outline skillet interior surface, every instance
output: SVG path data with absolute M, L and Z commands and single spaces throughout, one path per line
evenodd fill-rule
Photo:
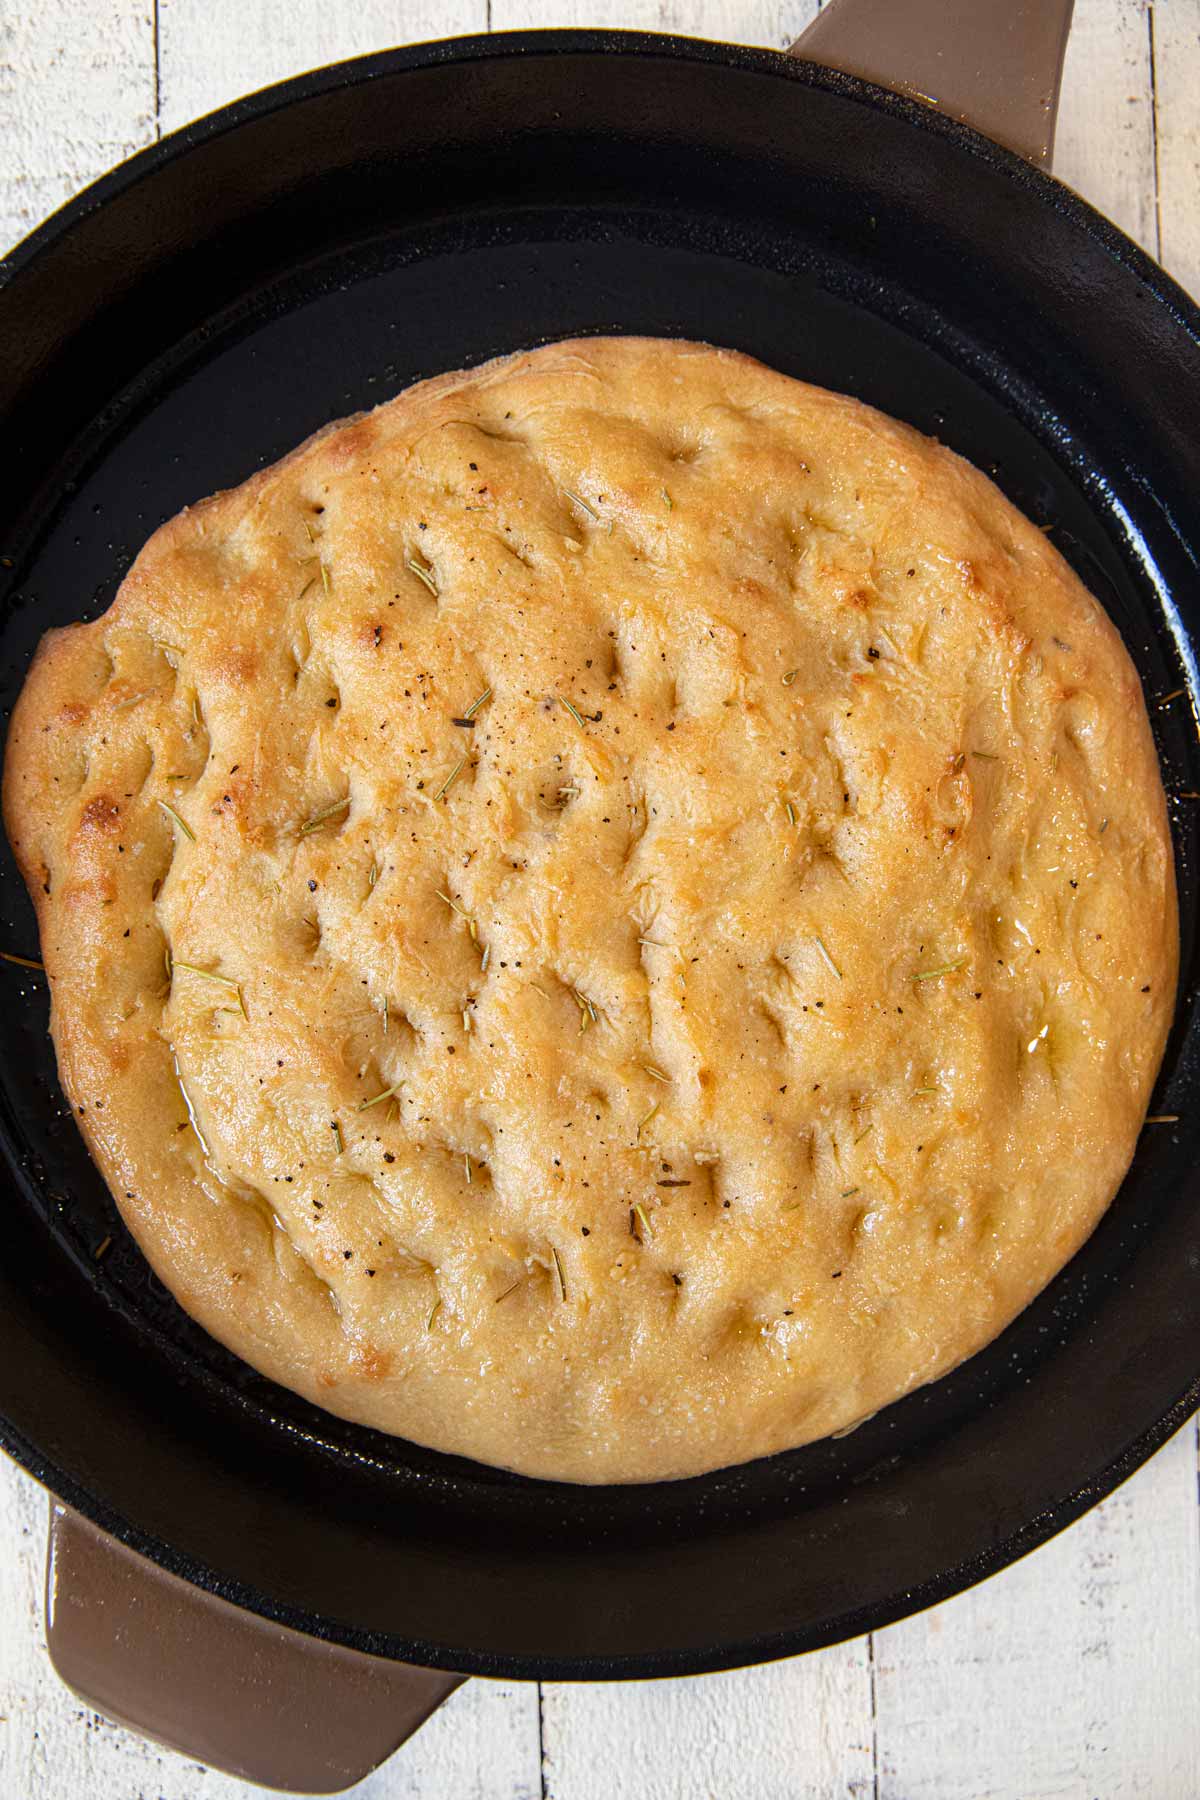
M 1127 1475 L 1196 1405 L 1200 1335 L 1200 1217 L 1197 1210 L 1196 839 L 1200 787 L 1190 635 L 1200 615 L 1200 315 L 1153 265 L 1067 192 L 959 126 L 863 84 L 763 53 L 631 35 L 553 33 L 425 46 L 323 71 L 233 107 L 137 158 L 69 207 L 10 258 L 0 296 L 0 403 L 10 457 L 0 551 L 1 702 L 6 718 L 42 630 L 104 609 L 149 531 L 185 504 L 270 462 L 328 419 L 378 403 L 415 378 L 570 334 L 623 331 L 703 337 L 869 401 L 939 437 L 983 467 L 1051 536 L 1116 619 L 1143 678 L 1171 799 L 1184 929 L 1180 1010 L 1152 1111 L 1181 1114 L 1180 1125 L 1148 1128 L 1123 1191 L 1087 1247 L 989 1351 L 842 1439 L 681 1484 L 591 1490 L 529 1482 L 343 1424 L 256 1376 L 191 1324 L 143 1264 L 68 1118 L 55 1076 L 43 980 L 0 966 L 0 1147 L 5 1169 L 0 1295 L 0 1439 L 71 1504 L 177 1572 L 271 1616 L 366 1649 L 475 1673 L 594 1677 L 671 1673 L 745 1663 L 833 1641 L 942 1598 L 1032 1547 Z M 0 864 L 0 945 L 36 955 L 32 914 L 5 846 Z

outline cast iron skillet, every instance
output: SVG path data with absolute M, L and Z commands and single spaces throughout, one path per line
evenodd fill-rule
M 1181 1121 L 1147 1129 L 1122 1192 L 1088 1246 L 992 1348 L 845 1438 L 676 1485 L 586 1489 L 524 1480 L 341 1423 L 248 1371 L 187 1320 L 143 1265 L 63 1108 L 48 1038 L 45 984 L 10 965 L 0 1033 L 0 1147 L 7 1179 L 0 1281 L 0 1440 L 71 1507 L 188 1581 L 319 1638 L 439 1669 L 515 1677 L 594 1678 L 665 1675 L 756 1662 L 839 1640 L 937 1601 L 1022 1555 L 1110 1490 L 1165 1440 L 1200 1400 L 1200 1210 L 1197 1206 L 1196 827 L 1195 632 L 1200 616 L 1200 314 L 1155 265 L 1066 189 L 966 127 L 867 83 L 766 52 L 649 36 L 569 32 L 455 41 L 388 53 L 318 72 L 231 107 L 136 158 L 75 201 L 9 258 L 0 295 L 0 406 L 8 455 L 0 594 L 6 710 L 44 628 L 103 610 L 148 532 L 180 507 L 274 459 L 327 420 L 384 399 L 415 378 L 565 335 L 620 331 L 706 338 L 869 401 L 939 437 L 983 467 L 1054 540 L 1115 619 L 1142 674 L 1172 802 L 1184 933 L 1179 1014 L 1152 1109 Z M 5 850 L 0 882 L 3 945 L 36 955 L 32 914 Z

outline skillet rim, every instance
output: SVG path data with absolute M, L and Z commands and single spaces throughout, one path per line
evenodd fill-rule
M 1200 352 L 1200 305 L 1145 251 L 1066 185 L 959 120 L 878 85 L 784 52 L 653 32 L 576 29 L 548 29 L 451 37 L 393 48 L 319 67 L 232 101 L 138 151 L 64 203 L 0 260 L 0 293 L 61 244 L 79 223 L 204 145 L 301 102 L 423 69 L 529 56 L 605 56 L 720 65 L 821 90 L 949 141 L 1085 233 L 1157 302 Z M 162 1567 L 257 1614 L 321 1639 L 373 1654 L 465 1674 L 522 1679 L 631 1679 L 701 1673 L 765 1662 L 846 1640 L 926 1609 L 1005 1568 L 1048 1540 L 1113 1491 L 1173 1435 L 1200 1404 L 1200 1369 L 1182 1393 L 1097 1474 L 978 1554 L 885 1601 L 845 1609 L 819 1624 L 772 1631 L 709 1648 L 559 1657 L 452 1651 L 395 1633 L 384 1634 L 277 1600 L 189 1555 L 128 1520 L 72 1476 L 0 1412 L 0 1447 L 66 1505 Z

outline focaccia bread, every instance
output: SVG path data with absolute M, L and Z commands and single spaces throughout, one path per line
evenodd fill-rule
M 681 342 L 614 339 L 564 343 L 423 383 L 171 521 L 149 540 L 103 618 L 47 635 L 12 720 L 3 791 L 8 831 L 38 908 L 61 1077 L 80 1127 L 139 1245 L 187 1311 L 253 1366 L 341 1416 L 531 1475 L 597 1482 L 685 1476 L 842 1430 L 984 1346 L 1058 1271 L 1098 1221 L 1130 1162 L 1173 1010 L 1178 928 L 1165 802 L 1139 681 L 1113 626 L 1050 544 L 979 471 L 902 424 L 732 353 Z

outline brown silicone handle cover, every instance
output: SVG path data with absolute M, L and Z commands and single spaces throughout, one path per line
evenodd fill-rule
M 792 53 L 925 101 L 972 126 L 1036 164 L 1050 165 L 1062 67 L 1074 0 L 829 0 L 792 48 Z
M 311 1794 L 337 1793 L 364 1778 L 413 1733 L 464 1678 L 339 1647 L 262 1619 L 159 1568 L 65 1507 L 51 1501 L 45 1625 L 50 1656 L 59 1677 L 94 1710 L 218 1770 L 272 1788 Z

